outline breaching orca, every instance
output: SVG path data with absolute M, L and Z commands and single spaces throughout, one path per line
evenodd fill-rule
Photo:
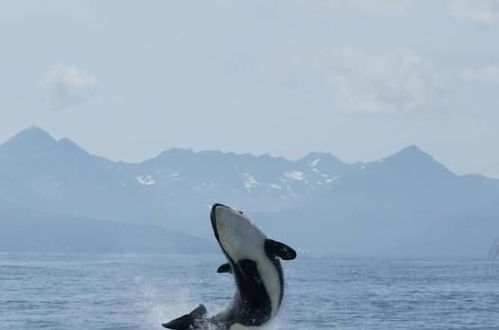
M 212 317 L 207 317 L 207 309 L 201 304 L 190 313 L 164 324 L 165 328 L 180 330 L 195 329 L 204 330 L 208 329 L 229 330 L 259 329 L 265 325 L 277 314 L 283 298 L 284 286 L 283 274 L 279 259 L 290 260 L 296 258 L 296 252 L 285 244 L 269 239 L 240 212 L 221 204 L 214 204 L 211 210 L 210 216 L 214 234 L 228 262 L 218 267 L 217 272 L 233 274 L 237 288 L 235 295 L 231 304 L 225 311 Z

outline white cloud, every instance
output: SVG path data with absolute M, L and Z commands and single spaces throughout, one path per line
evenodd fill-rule
M 499 0 L 448 0 L 448 3 L 451 14 L 457 17 L 470 20 L 488 24 L 496 22 L 499 22 Z
M 385 13 L 396 13 L 405 10 L 412 0 L 323 0 L 283 0 L 277 2 L 277 7 L 276 12 L 281 16 L 289 17 L 314 18 L 349 15 L 373 15 Z
M 433 68 L 432 64 L 411 50 L 403 49 L 395 49 L 384 51 L 361 51 L 350 49 L 338 49 L 333 51 L 319 52 L 304 55 L 290 54 L 283 55 L 278 61 L 272 62 L 288 75 L 300 76 L 307 79 L 319 79 L 331 87 L 338 109 L 360 112 L 394 114 L 406 114 L 438 108 L 442 106 L 439 97 L 443 88 L 443 81 Z
M 434 107 L 442 85 L 440 80 L 430 63 L 412 51 L 402 49 L 374 54 L 363 53 L 354 51 L 345 51 L 331 58 L 328 80 L 336 91 L 337 98 L 340 105 L 348 109 L 373 113 L 410 113 L 427 110 Z
M 485 66 L 481 67 L 471 68 L 466 69 L 461 72 L 460 76 L 463 80 L 474 83 L 497 84 L 499 84 L 499 66 Z
M 74 66 L 58 65 L 45 74 L 39 82 L 41 88 L 47 101 L 55 108 L 60 109 L 78 105 L 90 97 L 95 91 L 96 83 L 96 79 L 91 75 Z

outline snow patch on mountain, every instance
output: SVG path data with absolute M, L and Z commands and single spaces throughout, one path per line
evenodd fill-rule
M 156 181 L 153 179 L 152 175 L 146 175 L 142 176 L 137 176 L 137 180 L 140 184 L 145 185 L 147 186 L 156 184 Z
M 327 183 L 331 183 L 337 180 L 338 178 L 336 175 L 335 177 L 327 178 L 326 181 Z
M 294 170 L 290 170 L 292 171 L 285 171 L 283 174 L 283 176 L 289 179 L 299 181 L 303 181 L 304 179 L 304 173 L 300 171 Z
M 244 178 L 244 185 L 247 190 L 250 190 L 255 187 L 258 183 L 253 175 L 252 175 L 248 173 L 242 173 L 242 174 Z
M 273 189 L 281 190 L 284 188 L 280 185 L 272 183 L 268 183 L 268 186 Z

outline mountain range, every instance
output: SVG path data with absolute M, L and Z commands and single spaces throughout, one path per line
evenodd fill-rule
M 187 149 L 172 149 L 163 152 L 156 157 L 139 163 L 116 162 L 89 153 L 67 138 L 57 140 L 39 127 L 30 127 L 14 136 L 0 146 L 0 250 L 95 251 L 124 252 L 191 252 L 210 251 L 213 247 L 208 216 L 211 204 L 220 202 L 237 207 L 250 215 L 265 231 L 310 253 L 331 253 L 339 255 L 410 256 L 485 256 L 491 244 L 499 235 L 499 181 L 479 175 L 457 175 L 416 146 L 410 146 L 386 158 L 372 162 L 346 163 L 328 153 L 311 153 L 296 161 L 278 157 L 208 151 L 195 152 Z

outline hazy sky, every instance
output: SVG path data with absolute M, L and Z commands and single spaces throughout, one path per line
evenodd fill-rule
M 416 144 L 459 173 L 476 172 L 499 178 L 499 0 L 373 0 L 131 1 L 17 1 L 0 1 L 0 142 L 29 125 L 38 125 L 58 137 L 67 136 L 91 152 L 114 159 L 140 161 L 173 147 L 273 154 L 296 158 L 312 151 L 330 152 L 347 161 L 379 159 L 410 144 Z

